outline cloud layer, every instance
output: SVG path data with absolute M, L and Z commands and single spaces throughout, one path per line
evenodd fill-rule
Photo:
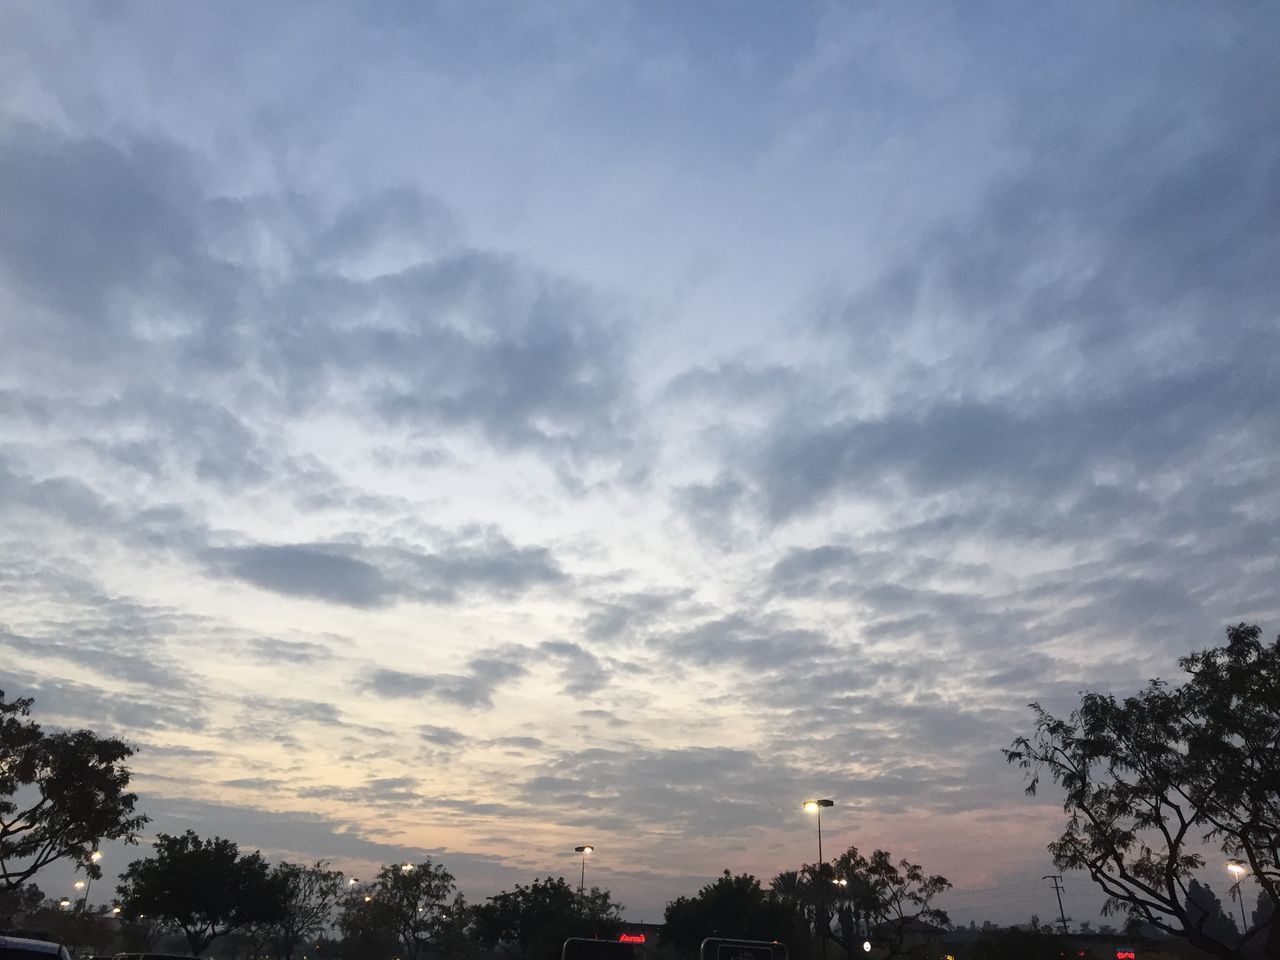
M 359 18 L 336 4 L 303 14 L 248 5 L 175 11 L 126 3 L 79 12 L 19 3 L 0 16 L 0 597 L 4 690 L 35 695 L 43 718 L 123 733 L 138 744 L 138 782 L 158 827 L 190 823 L 281 855 L 337 858 L 356 871 L 412 853 L 443 857 L 474 896 L 568 866 L 575 844 L 596 843 L 595 876 L 645 919 L 725 866 L 768 874 L 813 857 L 800 799 L 832 795 L 831 845 L 887 846 L 955 879 L 953 916 L 1021 920 L 1033 908 L 1011 877 L 1040 877 L 1057 815 L 1052 797 L 1027 800 L 997 751 L 1025 727 L 1030 698 L 1064 710 L 1084 686 L 1128 690 L 1240 619 L 1279 629 L 1280 427 L 1280 132 L 1272 8 L 1150 10 L 1091 3 L 1023 18 L 973 6 L 721 10 L 620 4 L 575 9 L 389 6 Z M 1089 917 L 1099 904 L 1078 884 L 1070 910 Z

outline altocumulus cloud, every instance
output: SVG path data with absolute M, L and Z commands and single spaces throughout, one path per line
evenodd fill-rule
M 1009 875 L 1040 877 L 1045 836 L 1010 825 L 1050 822 L 1053 800 L 1024 801 L 998 756 L 1035 698 L 1059 710 L 1088 685 L 1125 691 L 1239 618 L 1275 624 L 1280 460 L 1280 296 L 1274 7 L 1127 8 L 1084 4 L 1014 18 L 972 5 L 724 11 L 597 5 L 570 15 L 522 6 L 496 19 L 471 5 L 252 11 L 115 4 L 79 17 L 43 3 L 0 10 L 0 513 L 0 641 L 9 686 L 33 693 L 52 724 L 88 724 L 136 738 L 139 781 L 158 827 L 189 824 L 291 856 L 347 858 L 355 869 L 429 853 L 443 858 L 476 897 L 556 866 L 585 832 L 600 843 L 600 879 L 645 916 L 727 865 L 763 874 L 796 864 L 803 795 L 837 796 L 832 841 L 905 848 L 947 835 L 919 859 L 964 883 L 998 847 Z M 360 828 L 367 804 L 378 806 L 378 833 Z

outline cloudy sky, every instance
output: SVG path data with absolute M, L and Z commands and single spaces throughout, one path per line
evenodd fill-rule
M 357 875 L 405 857 L 439 857 L 474 898 L 540 874 L 577 874 L 576 843 L 599 846 L 588 872 L 646 921 L 726 866 L 767 876 L 816 856 L 803 798 L 830 795 L 825 847 L 888 847 L 952 878 L 952 915 L 1012 921 L 1054 912 L 1045 848 L 1062 816 L 1052 792 L 1030 801 L 998 751 L 1027 726 L 1030 699 L 1064 710 L 1082 687 L 1130 690 L 1241 619 L 1279 630 L 1280 400 L 1280 10 L 1274 4 L 617 2 L 480 3 L 4 4 L 0 29 L 0 686 L 36 697 L 39 718 L 124 735 L 137 745 L 136 783 L 155 828 L 219 833 L 278 857 L 328 857 Z M 1088 918 L 1101 903 L 1083 878 L 1068 878 L 1069 911 Z

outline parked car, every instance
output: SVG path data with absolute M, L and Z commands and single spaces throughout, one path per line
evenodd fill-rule
M 70 954 L 64 946 L 48 941 L 3 935 L 0 939 L 0 960 L 71 960 Z

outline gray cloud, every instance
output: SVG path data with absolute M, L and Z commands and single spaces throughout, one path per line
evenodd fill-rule
M 247 645 L 253 656 L 266 663 L 314 664 L 332 659 L 334 655 L 330 648 L 322 644 L 309 641 L 293 641 L 270 637 L 256 637 L 248 640 Z
M 422 725 L 417 728 L 424 742 L 437 746 L 451 748 L 460 746 L 466 743 L 468 739 L 466 735 L 455 728 L 431 725 Z
M 424 674 L 407 672 L 386 668 L 377 668 L 369 672 L 361 682 L 363 689 L 381 697 L 401 699 L 426 697 L 468 708 L 493 708 L 493 693 L 502 686 L 527 674 L 528 669 L 522 661 L 526 657 L 523 650 L 512 649 L 503 651 L 501 656 L 477 656 L 469 660 L 465 674 Z
M 570 696 L 585 696 L 596 692 L 608 685 L 610 673 L 601 660 L 578 644 L 566 641 L 544 641 L 539 648 L 541 653 L 561 663 L 561 677 L 564 693 Z
M 470 536 L 454 537 L 434 553 L 402 547 L 370 547 L 348 542 L 217 547 L 206 550 L 204 556 L 215 575 L 234 577 L 273 592 L 359 607 L 381 607 L 405 598 L 440 603 L 454 602 L 473 590 L 500 595 L 514 595 L 536 586 L 561 582 L 565 578 L 548 549 L 537 547 L 518 547 L 491 531 L 478 538 Z
M 834 651 L 829 640 L 819 632 L 807 629 L 799 629 L 765 618 L 760 622 L 740 614 L 736 614 L 699 624 L 687 630 L 658 638 L 656 642 L 667 655 L 684 662 L 705 665 L 731 665 L 757 671 L 777 671 L 805 663 Z
M 545 451 L 566 472 L 582 457 L 612 456 L 628 442 L 628 380 L 619 328 L 602 301 L 585 287 L 487 251 L 429 242 L 417 249 L 422 258 L 390 273 L 360 277 L 360 264 L 405 231 L 446 219 L 435 202 L 404 189 L 352 205 L 328 220 L 303 197 L 211 198 L 196 185 L 197 160 L 171 144 L 128 137 L 123 141 L 70 137 L 28 124 L 12 126 L 0 142 L 0 199 L 12 214 L 0 234 L 0 275 L 34 307 L 53 312 L 56 322 L 20 323 L 13 342 L 31 351 L 52 347 L 68 364 L 116 364 L 121 371 L 147 370 L 152 384 L 186 388 L 257 368 L 281 385 L 293 410 L 321 402 L 330 383 L 346 383 L 359 388 L 367 413 L 397 423 L 431 421 L 443 427 L 475 428 L 493 444 Z M 212 455 L 207 470 L 222 479 L 235 451 L 249 449 L 254 441 L 224 411 L 196 431 Z M 289 248 L 290 273 L 282 280 L 256 268 L 247 257 L 255 237 L 266 235 Z M 138 317 L 155 312 L 180 316 L 162 350 Z M 300 232 L 290 229 L 300 218 L 318 229 Z
M 358 607 L 380 606 L 391 601 L 392 588 L 376 567 L 359 559 L 343 554 L 344 545 L 329 547 L 317 544 L 302 545 L 262 545 L 239 548 L 214 548 L 207 553 L 213 572 L 247 581 L 264 589 L 283 594 L 326 600 Z

